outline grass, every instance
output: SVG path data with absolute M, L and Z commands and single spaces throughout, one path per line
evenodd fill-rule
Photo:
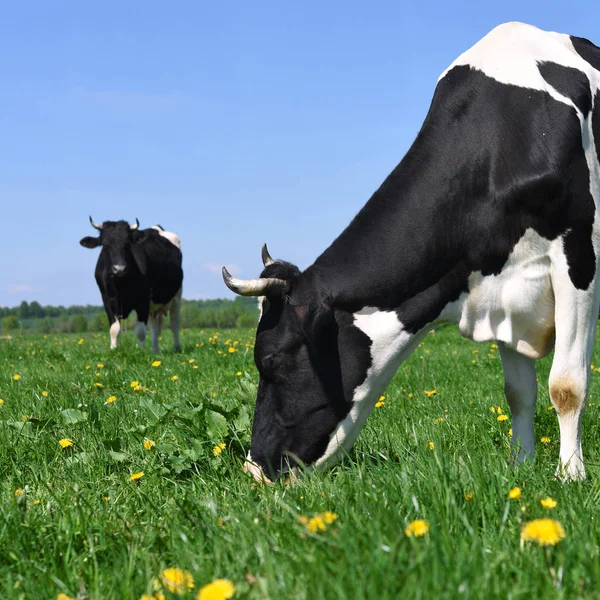
M 450 328 L 431 334 L 397 373 L 387 390 L 383 406 L 374 410 L 349 457 L 336 469 L 306 477 L 293 487 L 262 487 L 251 482 L 240 467 L 248 445 L 257 378 L 252 359 L 253 331 L 183 332 L 183 354 L 172 353 L 170 334 L 166 332 L 159 357 L 136 348 L 132 334 L 122 336 L 118 351 L 108 351 L 108 335 L 52 335 L 0 341 L 0 555 L 0 598 L 54 599 L 60 593 L 79 598 L 134 600 L 152 592 L 152 582 L 165 568 L 178 567 L 191 572 L 196 586 L 186 597 L 195 598 L 200 587 L 219 577 L 233 581 L 237 598 L 308 599 L 484 598 L 597 598 L 600 578 L 600 495 L 599 426 L 600 374 L 592 373 L 591 398 L 583 423 L 583 442 L 588 480 L 564 486 L 553 478 L 558 459 L 558 425 L 546 391 L 550 358 L 538 363 L 540 389 L 536 418 L 537 462 L 514 467 L 509 446 L 510 419 L 500 422 L 493 406 L 508 414 L 498 352 L 491 344 L 470 344 Z M 567 537 L 552 549 L 519 543 L 522 524 L 529 519 L 549 516 L 561 522 Z M 339 518 L 314 534 L 299 520 L 332 510 Z M 425 519 L 431 527 L 423 538 L 406 537 L 403 529 L 414 519 Z M 522 500 L 507 499 L 512 486 L 522 487 Z M 558 504 L 550 511 L 539 504 L 548 495 Z M 58 441 L 70 438 L 74 446 L 62 449 Z M 145 473 L 137 482 L 130 481 L 131 474 Z M 219 455 L 214 446 L 225 443 Z

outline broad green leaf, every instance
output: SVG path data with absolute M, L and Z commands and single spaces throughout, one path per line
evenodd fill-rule
M 87 421 L 88 417 L 88 413 L 77 409 L 65 409 L 61 411 L 62 418 L 66 424 L 76 424 L 82 422 Z
M 217 412 L 211 410 L 207 410 L 206 414 L 207 432 L 208 436 L 214 441 L 219 441 L 228 435 L 228 428 L 227 421 L 223 415 Z

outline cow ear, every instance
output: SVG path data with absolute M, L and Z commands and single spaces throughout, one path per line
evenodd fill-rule
M 96 248 L 101 245 L 100 239 L 101 238 L 97 237 L 86 236 L 80 240 L 80 245 L 87 248 L 92 249 Z
M 334 312 L 330 305 L 323 301 L 316 305 L 301 305 L 293 306 L 294 311 L 299 321 L 309 343 L 314 348 L 318 348 L 323 346 L 324 342 L 333 338 L 327 334 L 333 332 L 337 327 Z

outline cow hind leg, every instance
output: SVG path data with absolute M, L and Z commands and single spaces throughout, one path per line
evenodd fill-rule
M 599 302 L 595 278 L 586 291 L 574 288 L 569 275 L 566 260 L 562 257 L 553 264 L 552 281 L 555 294 L 555 312 L 556 334 L 555 351 L 549 378 L 549 394 L 558 416 L 560 432 L 560 464 L 557 475 L 565 480 L 585 479 L 585 474 L 581 444 L 581 422 L 588 392 L 591 362 L 594 343 Z
M 146 334 L 146 323 L 142 321 L 138 320 L 135 325 L 134 329 L 137 340 L 140 348 L 145 348 Z
M 180 316 L 182 292 L 182 288 L 181 287 L 171 302 L 170 311 L 170 326 L 173 334 L 174 342 L 174 351 L 181 351 L 180 336 L 179 337 L 180 323 Z
M 157 353 L 159 352 L 159 339 L 162 328 L 163 314 L 159 312 L 150 315 L 149 324 L 151 335 L 152 352 Z
M 522 355 L 510 348 L 499 342 L 499 349 L 502 361 L 505 381 L 504 392 L 512 414 L 512 440 L 518 463 L 534 456 L 534 417 L 537 394 L 537 386 L 535 361 Z

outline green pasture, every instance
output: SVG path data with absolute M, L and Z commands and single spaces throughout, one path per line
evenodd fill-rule
M 592 371 L 591 396 L 583 424 L 583 444 L 588 480 L 564 486 L 554 478 L 559 446 L 558 424 L 546 390 L 551 357 L 538 364 L 540 388 L 536 419 L 537 458 L 534 464 L 512 465 L 509 441 L 510 420 L 503 394 L 502 364 L 494 344 L 475 344 L 461 339 L 453 327 L 430 334 L 393 378 L 380 407 L 375 409 L 350 455 L 336 469 L 309 474 L 293 487 L 256 485 L 241 471 L 241 464 L 248 447 L 257 381 L 253 360 L 254 330 L 184 330 L 182 354 L 173 353 L 170 332 L 165 332 L 159 356 L 138 349 L 132 333 L 121 336 L 119 350 L 108 351 L 108 334 L 25 336 L 0 341 L 0 599 L 56 599 L 60 594 L 79 599 L 99 599 L 196 598 L 202 586 L 223 577 L 235 585 L 235 598 L 274 599 L 598 598 L 600 594 L 600 372 Z M 561 523 L 566 537 L 555 546 L 541 547 L 520 537 L 526 521 L 549 517 Z M 184 569 L 193 578 L 194 588 L 179 596 L 164 586 L 157 590 L 161 572 L 170 568 Z M 407 536 L 404 529 L 417 518 L 427 521 L 430 530 L 421 537 Z M 557 506 L 547 510 L 539 502 L 550 496 Z M 513 487 L 521 488 L 521 499 L 508 499 Z M 336 514 L 327 519 L 310 519 L 327 512 Z

